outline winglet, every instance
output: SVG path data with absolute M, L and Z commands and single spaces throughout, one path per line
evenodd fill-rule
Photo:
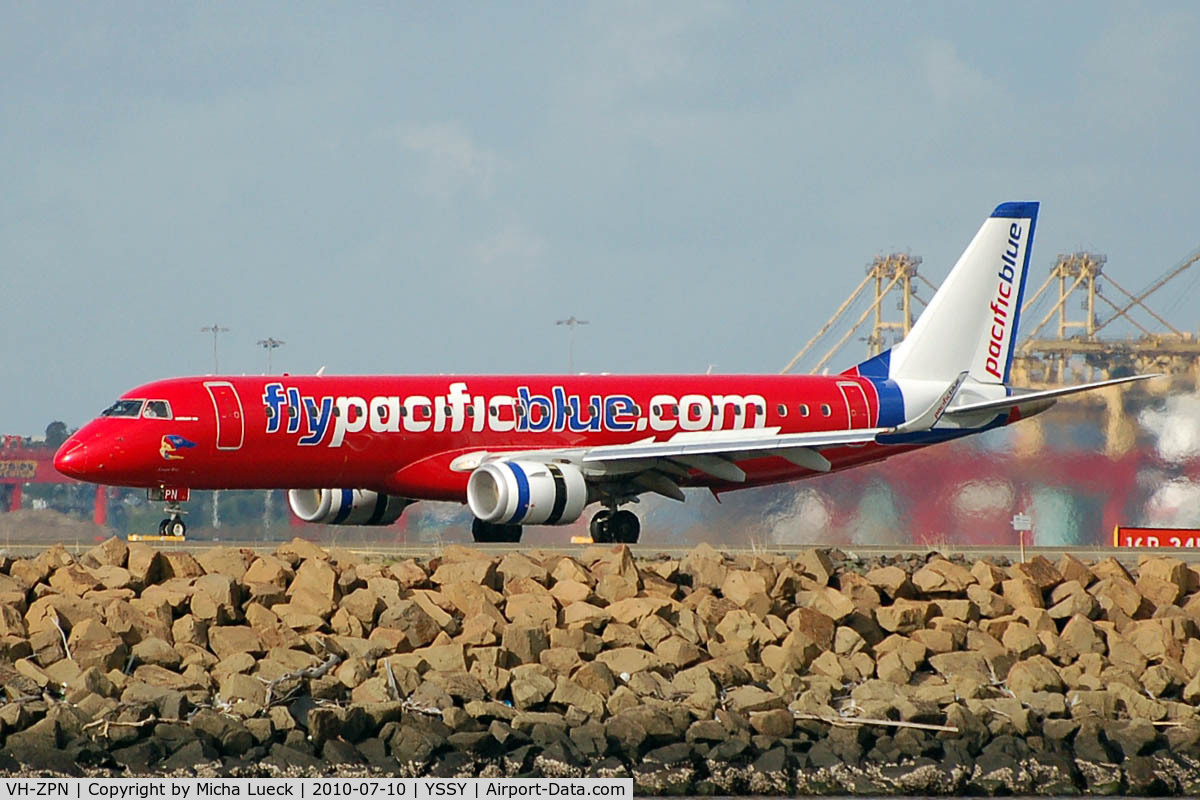
M 960 388 L 969 375 L 969 371 L 962 371 L 947 388 L 923 413 L 911 420 L 905 421 L 887 433 L 890 434 L 900 434 L 931 430 L 938 422 Z

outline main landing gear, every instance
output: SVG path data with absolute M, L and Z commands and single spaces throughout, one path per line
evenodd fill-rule
M 637 543 L 640 532 L 640 521 L 634 513 L 628 510 L 602 509 L 595 514 L 589 524 L 589 530 L 594 543 Z
M 522 533 L 522 525 L 508 525 L 489 523 L 476 518 L 472 525 L 472 533 L 474 541 L 478 543 L 515 543 L 520 542 Z

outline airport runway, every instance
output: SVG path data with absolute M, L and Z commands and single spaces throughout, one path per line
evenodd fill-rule
M 1003 557 L 1014 561 L 1021 558 L 1021 548 L 1011 544 L 988 546 L 970 545 L 877 545 L 831 546 L 806 544 L 763 547 L 713 547 L 731 555 L 788 555 L 815 548 L 837 550 L 850 557 L 869 558 L 881 556 L 902 556 L 938 552 L 946 556 L 959 555 L 971 560 L 987 557 Z M 324 547 L 351 552 L 369 558 L 389 559 L 428 559 L 437 555 L 444 547 L 457 544 L 491 555 L 501 556 L 509 552 L 536 553 L 559 553 L 578 556 L 591 547 L 611 547 L 615 545 L 601 545 L 564 543 L 551 546 L 533 548 L 517 544 L 481 544 L 449 542 L 437 545 L 425 544 L 380 544 L 376 545 L 327 543 L 317 543 Z M 1094 561 L 1112 556 L 1125 563 L 1136 563 L 1141 555 L 1165 555 L 1193 563 L 1200 562 L 1200 548 L 1114 548 L 1110 546 L 1071 546 L 1067 547 L 1026 547 L 1024 552 L 1027 559 L 1039 554 L 1054 561 L 1066 552 L 1086 561 Z M 190 540 L 183 542 L 145 542 L 158 550 L 175 550 L 198 552 L 217 547 L 247 548 L 259 552 L 273 552 L 283 541 L 235 541 Z M 636 544 L 629 547 L 637 559 L 651 560 L 683 558 L 695 545 L 676 545 Z M 16 557 L 31 557 L 52 545 L 44 540 L 36 542 L 10 541 L 0 546 L 0 553 Z M 92 542 L 62 542 L 71 553 L 82 553 L 94 546 Z

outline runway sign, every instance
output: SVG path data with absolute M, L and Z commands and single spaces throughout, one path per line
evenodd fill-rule
M 1200 548 L 1200 529 L 1178 528 L 1150 528 L 1123 526 L 1114 526 L 1113 546 L 1120 548 Z

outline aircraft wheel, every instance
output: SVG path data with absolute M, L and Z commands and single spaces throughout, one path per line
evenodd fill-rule
M 167 535 L 167 529 L 171 521 L 170 519 L 164 519 L 160 521 L 158 527 L 158 531 L 159 535 Z
M 633 512 L 626 510 L 619 510 L 613 513 L 608 523 L 609 532 L 612 541 L 622 543 L 637 543 L 640 532 L 640 522 L 638 518 Z
M 166 526 L 166 534 L 177 537 L 183 537 L 186 532 L 186 526 L 182 519 L 177 519 L 169 520 Z
M 611 517 L 611 512 L 607 510 L 600 510 L 591 519 L 589 525 L 589 533 L 594 543 L 607 543 L 611 542 L 609 521 Z

